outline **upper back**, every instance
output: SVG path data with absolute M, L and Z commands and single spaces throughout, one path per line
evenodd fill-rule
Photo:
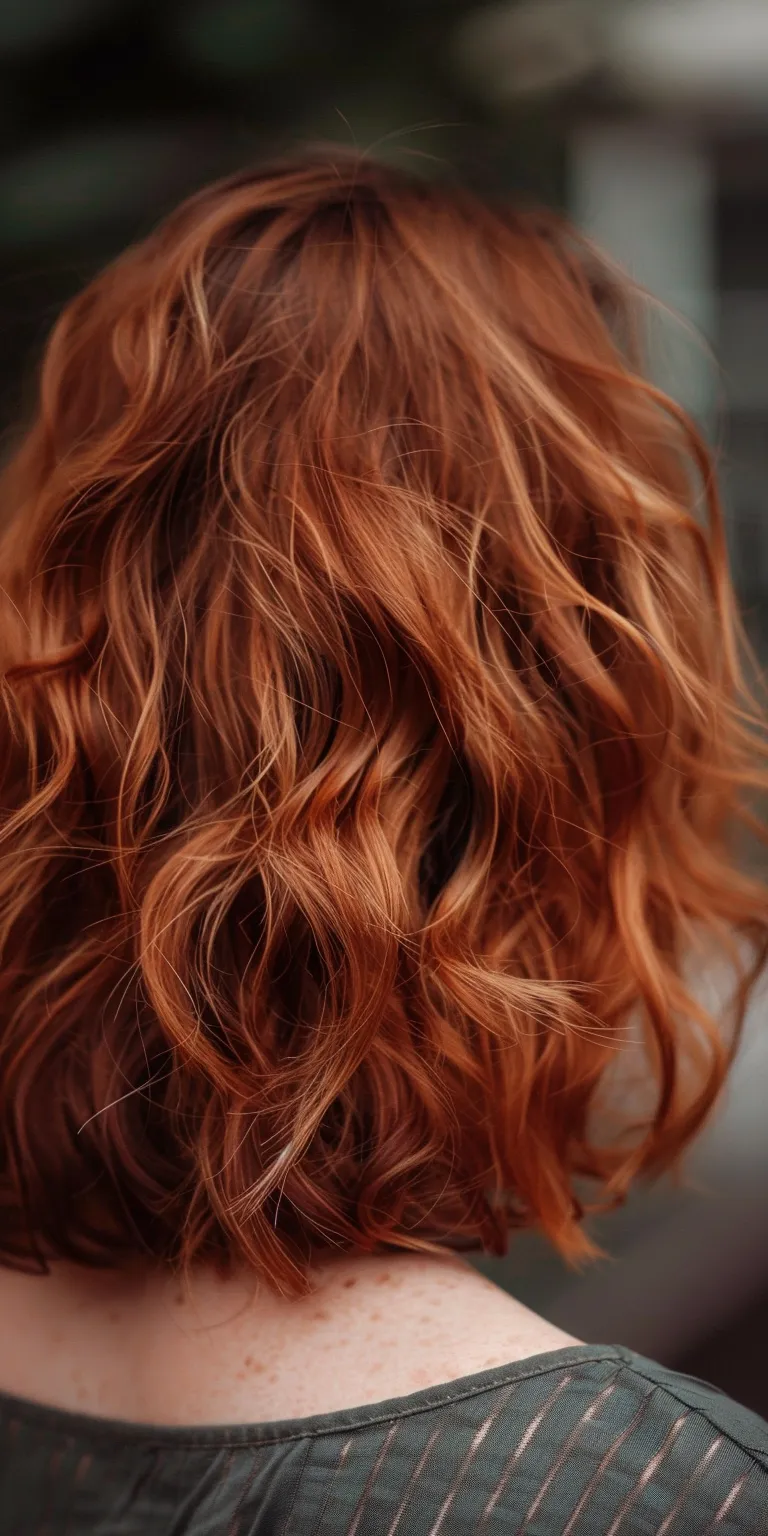
M 395 1255 L 385 1258 L 343 1258 L 314 1271 L 312 1292 L 303 1299 L 280 1299 L 243 1272 L 224 1280 L 206 1268 L 194 1270 L 185 1286 L 172 1274 L 154 1270 L 92 1271 L 57 1263 L 48 1276 L 30 1276 L 0 1268 L 0 1389 L 65 1409 L 154 1424 L 206 1424 L 295 1418 L 359 1407 L 580 1341 L 534 1313 L 458 1259 Z
M 186 1298 L 174 1283 L 123 1275 L 96 1277 L 60 1270 L 45 1280 L 0 1271 L 0 1533 L 81 1536 L 120 1529 L 122 1536 L 203 1536 L 215 1531 L 325 1536 L 492 1536 L 514 1530 L 527 1536 L 754 1535 L 768 1511 L 768 1425 L 717 1390 L 620 1347 L 572 1340 L 458 1262 L 399 1259 L 342 1261 L 323 1274 L 307 1302 L 289 1303 L 200 1275 Z
M 297 1420 L 238 1426 L 127 1426 L 0 1396 L 0 1496 L 8 1533 L 46 1530 L 47 1536 L 120 1530 L 123 1536 L 159 1536 L 171 1531 L 200 1536 L 215 1531 L 335 1536 L 506 1536 L 512 1531 L 534 1536 L 727 1536 L 756 1536 L 768 1510 L 768 1426 L 715 1390 L 617 1347 L 577 1344 L 385 1402 Z

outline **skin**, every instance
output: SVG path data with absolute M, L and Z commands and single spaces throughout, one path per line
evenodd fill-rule
M 223 1281 L 204 1269 L 195 1273 L 188 1296 L 171 1275 L 148 1271 L 97 1273 L 59 1262 L 45 1278 L 0 1269 L 0 1390 L 78 1412 L 156 1424 L 263 1422 L 329 1412 L 398 1397 L 500 1365 L 583 1342 L 555 1328 L 456 1257 L 397 1256 L 336 1258 L 315 1272 L 315 1294 L 298 1301 L 284 1301 L 258 1289 L 247 1275 Z

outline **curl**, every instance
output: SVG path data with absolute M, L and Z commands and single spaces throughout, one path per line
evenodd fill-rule
M 633 297 L 596 253 L 553 215 L 492 207 L 333 149 L 225 180 L 197 194 L 68 305 L 45 350 L 36 415 L 4 473 L 0 631 L 0 1259 L 43 1266 L 56 1255 L 103 1266 L 140 1251 L 173 1265 L 246 1263 L 281 1291 L 300 1291 L 318 1249 L 505 1250 L 512 1229 L 538 1225 L 571 1264 L 599 1254 L 582 1217 L 621 1201 L 634 1178 L 672 1166 L 715 1107 L 768 946 L 768 890 L 735 841 L 740 824 L 766 839 L 748 799 L 766 788 L 764 717 L 744 667 L 754 665 L 729 578 L 721 508 L 707 449 L 683 414 L 642 378 L 621 337 L 632 334 Z M 636 1022 L 652 1104 L 606 1140 L 599 1098 Z M 685 978 L 691 955 L 707 962 L 716 943 L 738 967 L 733 1029 L 703 1009 Z

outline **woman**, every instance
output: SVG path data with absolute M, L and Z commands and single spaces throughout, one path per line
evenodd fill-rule
M 573 1266 L 600 1253 L 581 1227 L 585 1213 L 617 1205 L 636 1177 L 673 1167 L 716 1103 L 768 945 L 768 891 L 738 863 L 733 834 L 749 791 L 766 787 L 765 745 L 738 651 L 745 642 L 728 575 L 722 521 L 706 451 L 683 415 L 638 375 L 631 348 L 631 306 L 609 268 L 553 215 L 495 208 L 334 149 L 228 179 L 192 198 L 69 304 L 47 344 L 35 417 L 7 464 L 3 486 L 0 1132 L 0 1377 L 3 1533 L 209 1533 L 611 1533 L 756 1532 L 768 1511 L 768 1426 L 719 1392 L 612 1344 L 590 1344 L 560 1332 L 480 1276 L 461 1255 L 505 1252 L 513 1229 L 537 1226 Z M 741 977 L 733 1030 L 703 1011 L 684 977 L 724 947 Z M 644 1065 L 645 1107 L 618 1078 L 632 1055 Z

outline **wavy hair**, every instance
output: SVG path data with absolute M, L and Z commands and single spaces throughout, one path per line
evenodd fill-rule
M 306 1290 L 310 1263 L 324 1250 L 505 1251 L 513 1228 L 538 1227 L 573 1266 L 601 1253 L 582 1218 L 621 1202 L 634 1178 L 672 1168 L 715 1104 L 734 1053 L 747 1000 L 768 954 L 768 890 L 737 852 L 740 822 L 768 841 L 749 796 L 768 787 L 763 719 L 743 658 L 754 660 L 731 585 L 722 517 L 708 451 L 684 414 L 644 379 L 633 339 L 634 297 L 610 266 L 554 213 L 498 206 L 334 148 L 224 179 L 192 197 L 67 304 L 46 345 L 35 409 L 3 471 L 0 552 L 0 1262 L 39 1270 L 56 1256 L 104 1267 L 141 1254 L 176 1267 L 245 1264 L 286 1295 Z M 733 1037 L 688 988 L 684 966 L 722 942 L 740 966 Z M 634 1018 L 652 1102 L 643 1116 L 608 1096 L 609 1137 L 598 1112 L 607 1071 L 626 1051 Z

